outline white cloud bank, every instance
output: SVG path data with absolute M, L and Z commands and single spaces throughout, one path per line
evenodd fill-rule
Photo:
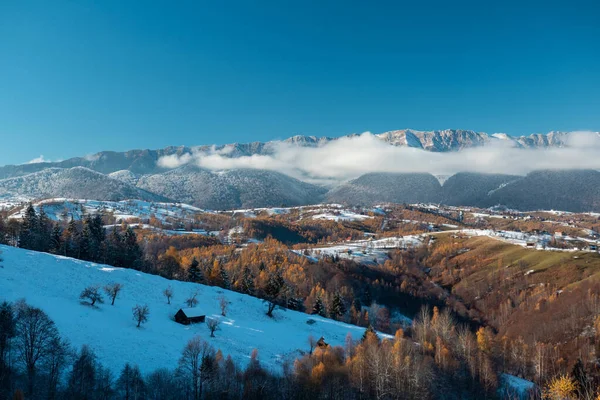
M 509 141 L 499 140 L 486 146 L 467 149 L 457 152 L 432 152 L 414 148 L 391 146 L 369 133 L 350 137 L 344 137 L 330 142 L 320 147 L 300 147 L 285 143 L 277 143 L 272 154 L 245 156 L 235 158 L 226 156 L 231 148 L 223 150 L 198 151 L 182 154 L 162 157 L 157 164 L 162 167 L 173 168 L 192 163 L 200 167 L 212 170 L 224 170 L 246 168 L 278 171 L 305 181 L 328 183 L 351 179 L 370 172 L 425 172 L 444 175 L 467 171 L 472 172 L 497 173 L 523 175 L 534 170 L 549 169 L 600 169 L 600 135 L 592 132 L 574 132 L 569 135 L 567 146 L 562 148 L 529 149 L 515 148 Z

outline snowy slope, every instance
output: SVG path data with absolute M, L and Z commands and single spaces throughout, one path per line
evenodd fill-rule
M 199 335 L 242 365 L 246 364 L 252 350 L 258 348 L 260 361 L 277 372 L 284 357 L 297 357 L 300 351 L 308 350 L 307 339 L 310 334 L 317 338 L 323 336 L 331 345 L 343 345 L 348 331 L 356 340 L 362 336 L 365 329 L 323 318 L 292 311 L 275 311 L 276 319 L 270 319 L 265 314 L 265 307 L 259 299 L 218 288 L 183 282 L 174 281 L 128 269 L 122 269 L 4 246 L 0 246 L 4 254 L 4 268 L 0 268 L 0 300 L 14 301 L 24 297 L 30 304 L 44 309 L 55 322 L 62 335 L 66 337 L 77 347 L 87 343 L 96 351 L 101 362 L 116 372 L 126 362 L 138 364 L 144 373 L 160 367 L 175 368 L 182 349 L 191 337 Z M 199 308 L 209 317 L 220 318 L 222 322 L 220 331 L 212 339 L 205 324 L 185 326 L 176 323 L 171 319 L 178 309 L 184 307 L 184 300 L 192 291 L 198 291 Z M 78 296 L 84 287 L 95 284 L 104 285 L 111 282 L 119 282 L 125 285 L 115 305 L 105 304 L 93 308 L 80 303 Z M 148 304 L 150 311 L 149 322 L 138 329 L 133 322 L 131 308 L 137 304 Z M 220 317 L 218 296 L 223 293 L 231 304 L 227 317 Z M 168 285 L 172 286 L 175 295 L 170 306 L 161 293 Z M 310 318 L 317 322 L 311 325 L 306 323 Z
M 75 167 L 70 169 L 50 168 L 30 174 L 13 178 L 0 180 L 0 196 L 7 197 L 13 196 L 32 198 L 66 197 L 104 200 L 142 199 L 152 201 L 164 201 L 169 200 L 157 194 L 151 193 L 100 173 L 83 167 Z
M 85 215 L 94 215 L 100 213 L 112 213 L 117 221 L 121 220 L 125 221 L 131 218 L 148 219 L 152 216 L 164 223 L 170 218 L 180 221 L 193 220 L 194 215 L 199 213 L 208 212 L 186 204 L 180 203 L 149 202 L 140 200 L 106 201 L 79 199 L 51 198 L 32 203 L 37 213 L 43 205 L 44 211 L 50 219 L 57 221 L 62 220 L 68 220 L 72 218 L 79 221 Z M 22 218 L 24 214 L 24 208 L 19 211 L 9 216 L 9 218 Z

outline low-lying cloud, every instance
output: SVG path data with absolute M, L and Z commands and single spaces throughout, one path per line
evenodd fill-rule
M 600 169 L 600 137 L 597 133 L 587 132 L 572 132 L 569 136 L 565 147 L 556 147 L 537 149 L 516 148 L 511 141 L 496 140 L 482 147 L 471 148 L 456 152 L 433 152 L 415 148 L 394 146 L 383 141 L 370 133 L 337 139 L 319 147 L 301 147 L 283 142 L 276 144 L 268 154 L 234 157 L 229 154 L 233 148 L 227 147 L 219 150 L 213 149 L 162 157 L 158 163 L 162 167 L 173 168 L 192 163 L 200 167 L 212 170 L 223 170 L 247 168 L 278 171 L 305 181 L 327 184 L 351 179 L 370 172 L 410 173 L 423 172 L 439 175 L 449 175 L 459 172 L 473 172 L 523 175 L 534 170 L 551 169 Z
M 47 159 L 42 155 L 40 155 L 40 156 L 33 159 L 27 162 L 26 164 L 33 164 L 50 162 L 51 161 Z

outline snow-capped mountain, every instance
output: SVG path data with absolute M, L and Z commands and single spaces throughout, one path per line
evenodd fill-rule
M 223 209 L 316 204 L 325 199 L 349 204 L 388 201 L 392 202 L 441 201 L 448 204 L 486 206 L 509 201 L 514 208 L 522 208 L 519 202 L 522 197 L 519 193 L 513 193 L 510 199 L 502 194 L 520 186 L 507 184 L 524 178 L 504 175 L 468 174 L 441 174 L 437 178 L 429 174 L 369 173 L 360 177 L 360 168 L 356 169 L 356 179 L 346 182 L 340 178 L 313 180 L 309 173 L 296 174 L 268 166 L 258 170 L 252 161 L 268 159 L 285 166 L 302 152 L 284 152 L 289 149 L 304 148 L 317 149 L 315 155 L 305 158 L 303 162 L 310 164 L 315 157 L 325 157 L 318 148 L 330 145 L 326 157 L 342 157 L 349 144 L 338 146 L 344 138 L 350 140 L 368 138 L 353 134 L 338 138 L 296 135 L 285 140 L 188 147 L 173 146 L 157 150 L 133 150 L 125 152 L 108 151 L 58 162 L 0 166 L 0 197 L 7 199 L 62 197 L 103 200 L 138 199 L 152 201 L 177 201 L 208 209 Z M 439 153 L 460 151 L 492 144 L 525 149 L 557 147 L 569 147 L 571 133 L 561 132 L 515 137 L 500 133 L 490 134 L 468 130 L 446 130 L 424 131 L 402 129 L 373 135 L 371 141 L 380 141 L 391 146 L 412 148 L 416 151 Z M 544 206 L 571 210 L 589 210 L 600 207 L 600 203 L 593 193 L 581 200 L 563 201 L 567 193 L 558 184 L 566 178 L 557 175 L 557 182 L 549 181 L 545 187 L 533 184 L 536 189 L 534 195 L 555 202 Z M 228 163 L 236 158 L 234 166 L 221 170 L 201 167 L 199 160 L 215 157 Z M 331 183 L 327 188 L 312 184 L 316 181 Z M 593 174 L 580 181 L 596 181 Z M 537 204 L 535 199 L 526 201 L 528 207 Z M 591 192 L 587 183 L 580 191 Z M 366 167 L 365 172 L 374 170 Z
M 187 154 L 216 154 L 233 158 L 247 156 L 273 154 L 281 144 L 303 147 L 318 147 L 339 139 L 357 136 L 353 134 L 337 138 L 296 135 L 287 139 L 266 142 L 236 143 L 221 145 L 205 145 L 192 147 L 180 146 L 172 146 L 157 150 L 133 150 L 125 152 L 105 151 L 83 157 L 78 157 L 58 162 L 49 162 L 30 164 L 0 166 L 0 179 L 16 177 L 54 167 L 61 168 L 84 167 L 105 174 L 126 170 L 139 175 L 164 172 L 168 168 L 159 164 L 158 160 L 166 156 L 179 156 Z M 563 147 L 567 145 L 570 132 L 551 132 L 547 134 L 534 134 L 527 136 L 515 137 L 500 133 L 490 134 L 468 130 L 444 130 L 424 131 L 404 129 L 385 132 L 374 136 L 383 142 L 395 146 L 417 148 L 435 152 L 451 152 L 497 142 L 507 143 L 513 147 L 528 148 Z

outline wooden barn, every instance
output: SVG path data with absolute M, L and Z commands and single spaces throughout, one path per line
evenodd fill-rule
M 192 323 L 201 323 L 205 321 L 205 314 L 202 313 L 200 309 L 194 308 L 181 308 L 175 315 L 175 321 L 181 324 L 188 325 Z

